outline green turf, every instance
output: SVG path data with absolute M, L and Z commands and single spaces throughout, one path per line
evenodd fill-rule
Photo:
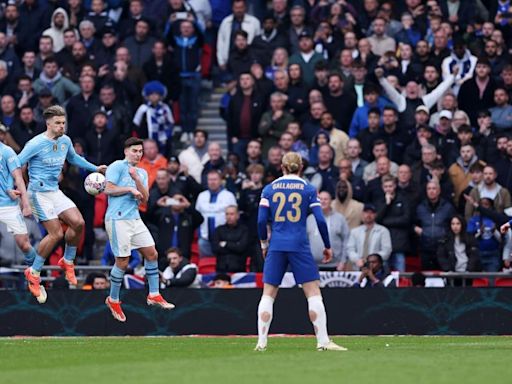
M 512 337 L 335 337 L 335 341 L 349 348 L 349 352 L 316 352 L 314 338 L 270 338 L 267 352 L 253 352 L 255 338 L 218 338 L 170 337 L 166 338 L 60 338 L 0 339 L 0 383 L 102 384 L 163 383 L 169 384 L 268 383 L 386 383 L 399 384 L 438 383 L 491 384 L 512 382 L 510 374 L 510 359 L 512 355 Z

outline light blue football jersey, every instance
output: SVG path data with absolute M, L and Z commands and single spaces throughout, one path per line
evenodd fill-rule
M 12 200 L 6 191 L 14 189 L 14 180 L 12 173 L 15 169 L 20 168 L 20 163 L 18 158 L 16 154 L 12 148 L 0 142 L 0 207 L 14 206 L 18 205 L 18 200 Z
M 108 195 L 108 206 L 105 218 L 105 220 L 123 220 L 140 219 L 139 208 L 139 202 L 130 192 L 119 196 Z M 106 182 L 109 182 L 119 187 L 131 187 L 136 188 L 135 182 L 130 175 L 129 170 L 131 167 L 126 160 L 119 160 L 114 162 L 107 168 L 106 177 Z M 142 182 L 146 189 L 148 188 L 148 174 L 144 169 L 136 167 L 135 168 Z
M 47 137 L 45 133 L 41 133 L 26 143 L 21 153 L 18 155 L 21 165 L 28 163 L 29 185 L 28 190 L 38 192 L 58 191 L 58 179 L 63 167 L 66 159 L 69 163 L 93 172 L 97 170 L 97 167 L 80 156 L 75 151 L 71 140 L 66 134 L 54 140 Z

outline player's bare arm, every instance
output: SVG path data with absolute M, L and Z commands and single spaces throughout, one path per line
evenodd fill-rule
M 132 167 L 132 168 L 129 169 L 129 173 L 131 177 L 135 182 L 137 191 L 142 195 L 141 202 L 146 203 L 148 203 L 147 202 L 149 198 L 149 191 L 147 190 L 138 174 L 136 169 Z
M 25 184 L 22 173 L 20 169 L 15 169 L 12 173 L 21 201 L 21 207 L 23 215 L 27 217 L 32 214 L 32 210 L 29 202 Z
M 143 196 L 142 195 L 136 188 L 130 187 L 121 187 L 114 184 L 110 182 L 107 182 L 106 187 L 104 192 L 106 195 L 115 196 L 119 196 L 127 194 L 132 194 L 136 199 L 141 200 Z

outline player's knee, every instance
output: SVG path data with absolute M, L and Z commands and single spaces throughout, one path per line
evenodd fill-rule
M 55 242 L 61 241 L 64 236 L 64 233 L 61 227 L 59 225 L 59 227 L 53 230 L 49 231 L 48 236 Z
M 267 322 L 270 321 L 271 317 L 271 314 L 269 312 L 265 311 L 260 314 L 260 317 L 263 322 Z
M 117 267 L 123 270 L 126 270 L 128 266 L 129 262 L 129 258 L 117 258 L 115 263 Z
M 156 250 L 152 251 L 154 252 L 148 253 L 150 254 L 146 256 L 146 259 L 149 261 L 156 261 L 158 258 L 158 254 Z
M 315 322 L 317 318 L 317 313 L 315 311 L 311 311 L 310 309 L 309 313 L 309 317 L 311 322 Z
M 73 228 L 76 231 L 74 232 L 80 233 L 83 229 L 85 225 L 84 219 L 82 218 L 81 218 L 74 223 Z
M 19 238 L 16 238 L 16 242 L 18 246 L 23 253 L 26 253 L 30 251 L 31 247 L 30 240 L 29 242 L 28 236 L 23 236 Z

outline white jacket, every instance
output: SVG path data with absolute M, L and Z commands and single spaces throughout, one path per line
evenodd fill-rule
M 217 42 L 217 59 L 219 65 L 226 65 L 228 60 L 233 20 L 233 15 L 230 15 L 223 19 L 219 28 Z M 261 28 L 260 21 L 256 17 L 246 14 L 242 22 L 242 30 L 248 33 L 248 44 L 251 44 L 255 36 L 261 35 Z
M 51 27 L 45 30 L 42 34 L 44 36 L 48 36 L 52 38 L 53 42 L 53 52 L 56 53 L 60 51 L 60 50 L 64 48 L 64 31 L 69 25 L 69 20 L 68 15 L 64 8 L 59 7 L 53 12 L 51 20 Z M 55 27 L 54 18 L 57 13 L 63 14 L 64 18 L 64 23 L 62 28 L 58 29 Z
M 368 255 L 378 253 L 385 261 L 389 258 L 392 251 L 391 239 L 389 230 L 385 227 L 376 223 L 371 230 L 368 247 Z M 363 258 L 363 249 L 366 227 L 365 225 L 361 225 L 351 230 L 347 246 L 348 256 L 351 262 L 355 263 L 359 260 Z
M 236 199 L 232 192 L 222 189 L 213 202 L 211 198 L 211 192 L 208 190 L 201 192 L 198 196 L 196 203 L 195 209 L 202 214 L 204 220 L 200 227 L 199 233 L 201 238 L 207 240 L 209 239 L 209 218 L 214 220 L 213 226 L 216 228 L 226 223 L 225 214 L 225 210 L 227 207 L 232 205 L 237 206 Z
M 201 183 L 201 176 L 205 163 L 209 161 L 209 156 L 207 152 L 200 158 L 193 146 L 189 146 L 188 148 L 180 153 L 178 157 L 181 164 L 185 165 L 188 169 L 188 174 L 192 177 L 199 183 Z

